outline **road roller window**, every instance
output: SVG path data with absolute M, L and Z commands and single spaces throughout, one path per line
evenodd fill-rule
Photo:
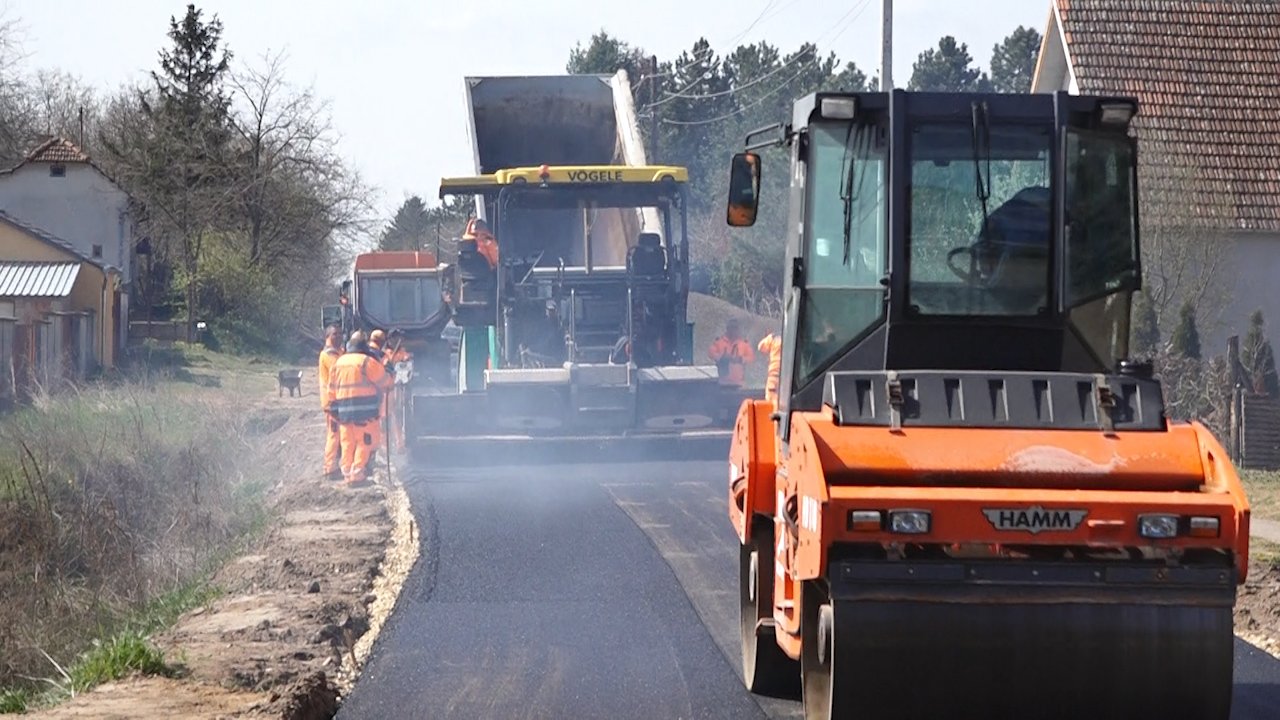
M 1038 316 L 1049 309 L 1052 192 L 1050 188 L 1051 127 L 1045 126 L 1011 126 L 990 123 L 976 114 L 973 123 L 921 124 L 911 134 L 911 160 L 908 311 L 916 314 L 969 316 L 978 315 Z
M 1133 289 L 1138 276 L 1138 251 L 1136 237 L 1134 191 L 1136 168 L 1131 142 L 1126 135 L 1072 130 L 1067 133 L 1066 157 L 1067 171 L 1067 211 L 1066 258 L 1068 280 L 1066 293 L 1068 306 L 1075 306 L 1112 293 Z
M 854 123 L 824 123 L 811 127 L 807 191 L 805 286 L 808 293 L 801 325 L 799 368 L 802 382 L 813 376 L 846 346 L 873 325 L 882 315 L 884 289 L 880 282 L 886 271 L 886 173 L 882 129 L 878 124 Z
M 1066 265 L 1067 269 L 1066 304 L 1070 311 L 1070 321 L 1099 360 L 1109 367 L 1128 355 L 1130 297 L 1139 279 L 1135 197 L 1136 162 L 1131 141 L 1125 134 L 1092 132 L 1073 129 L 1067 132 L 1066 155 Z

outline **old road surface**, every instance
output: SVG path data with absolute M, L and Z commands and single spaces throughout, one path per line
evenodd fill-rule
M 799 703 L 752 697 L 739 681 L 736 581 L 738 551 L 725 513 L 725 463 L 711 462 L 655 462 L 445 469 L 406 477 L 426 547 L 339 718 L 736 718 L 799 718 Z M 1273 720 L 1280 716 L 1280 662 L 1237 639 L 1234 719 Z

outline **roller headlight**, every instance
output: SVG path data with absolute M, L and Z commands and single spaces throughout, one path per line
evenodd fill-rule
M 1179 516 L 1169 514 L 1147 514 L 1139 516 L 1139 534 L 1144 537 L 1155 539 L 1164 539 L 1177 537 L 1179 529 Z
M 892 533 L 913 534 L 923 534 L 930 532 L 931 522 L 930 511 L 914 510 L 894 510 L 889 512 L 889 528 Z

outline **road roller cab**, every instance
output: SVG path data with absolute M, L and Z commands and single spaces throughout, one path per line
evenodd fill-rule
M 762 172 L 791 173 L 782 364 L 777 402 L 750 399 L 740 408 L 729 460 L 729 516 L 740 538 L 743 669 L 748 688 L 770 694 L 802 692 L 807 717 L 1228 717 L 1232 682 L 1232 609 L 1247 568 L 1249 507 L 1227 453 L 1201 424 L 1169 421 L 1151 364 L 1128 356 L 1130 297 L 1140 284 L 1137 147 L 1129 126 L 1138 109 L 1133 99 L 1052 95 L 894 93 L 814 94 L 797 101 L 790 122 L 753 133 L 731 166 L 729 224 L 750 226 L 757 216 Z M 781 146 L 790 152 L 790 167 L 773 167 L 754 150 Z

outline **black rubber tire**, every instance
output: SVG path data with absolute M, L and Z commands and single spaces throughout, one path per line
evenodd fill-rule
M 757 629 L 757 620 L 772 616 L 773 571 L 772 554 L 773 546 L 771 528 L 754 533 L 750 544 L 740 546 L 740 626 L 743 679 L 748 690 L 757 694 L 788 699 L 798 699 L 800 692 L 800 670 L 798 662 L 787 656 L 777 644 L 771 627 Z M 752 591 L 751 560 L 754 552 L 757 559 L 754 598 Z
M 838 642 L 835 608 L 822 586 L 815 582 L 806 582 L 802 588 L 801 607 L 802 652 L 801 657 L 802 696 L 805 720 L 830 720 L 834 718 L 862 717 L 867 708 L 858 706 L 852 677 L 841 677 L 838 673 L 843 672 L 848 664 L 843 657 L 849 653 L 852 638 L 847 637 Z M 825 633 L 819 630 L 825 624 Z

